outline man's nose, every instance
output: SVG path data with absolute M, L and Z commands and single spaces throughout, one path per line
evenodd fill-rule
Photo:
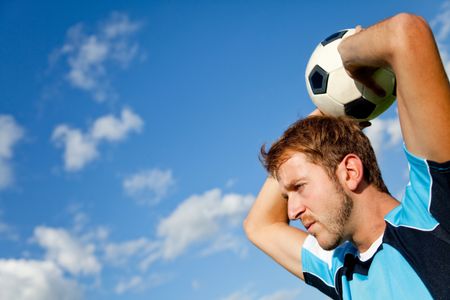
M 300 217 L 305 210 L 305 207 L 299 197 L 294 195 L 289 195 L 288 202 L 288 216 L 290 220 L 295 220 L 300 219 Z

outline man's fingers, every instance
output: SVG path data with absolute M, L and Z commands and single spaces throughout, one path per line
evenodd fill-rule
M 318 108 L 316 109 L 312 112 L 308 115 L 310 116 L 324 116 L 324 115 Z
M 378 96 L 381 97 L 385 97 L 386 93 L 384 89 L 373 79 L 373 75 L 377 68 L 369 67 L 359 67 L 352 72 L 348 72 L 352 78 L 358 81 L 371 90 Z
M 371 126 L 372 125 L 371 122 L 367 121 L 361 121 L 363 122 L 359 122 L 359 126 L 361 130 Z

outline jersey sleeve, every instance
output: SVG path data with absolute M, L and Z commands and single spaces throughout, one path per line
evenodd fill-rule
M 333 299 L 339 299 L 338 293 L 336 287 L 336 282 L 337 271 L 343 264 L 343 260 L 338 253 L 342 252 L 339 246 L 336 250 L 329 251 L 323 250 L 313 236 L 309 235 L 304 242 L 302 249 L 302 267 L 304 278 L 306 283 L 315 287 L 328 296 Z
M 411 153 L 404 147 L 409 166 L 409 173 L 410 181 L 406 188 L 404 199 L 402 201 L 403 210 L 401 215 L 402 221 L 405 225 L 423 230 L 432 230 L 439 225 L 450 232 L 450 161 L 443 163 L 438 163 L 421 158 Z

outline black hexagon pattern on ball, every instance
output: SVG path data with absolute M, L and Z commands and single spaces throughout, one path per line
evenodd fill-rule
M 375 110 L 376 106 L 375 104 L 367 100 L 362 97 L 359 98 L 348 103 L 344 105 L 345 114 L 349 116 L 353 117 L 357 119 L 365 119 L 370 116 L 371 113 Z
M 318 65 L 316 65 L 311 71 L 309 77 L 309 82 L 313 93 L 316 94 L 322 94 L 326 93 L 329 74 L 323 69 Z
M 322 46 L 325 46 L 330 43 L 334 41 L 343 37 L 348 30 L 344 30 L 334 33 L 326 38 L 321 42 Z

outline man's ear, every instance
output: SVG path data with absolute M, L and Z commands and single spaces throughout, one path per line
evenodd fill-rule
M 361 159 L 355 154 L 347 154 L 340 163 L 338 167 L 338 177 L 341 181 L 341 183 L 345 185 L 348 189 L 352 191 L 356 191 L 358 187 L 363 180 L 364 176 L 364 168 Z

